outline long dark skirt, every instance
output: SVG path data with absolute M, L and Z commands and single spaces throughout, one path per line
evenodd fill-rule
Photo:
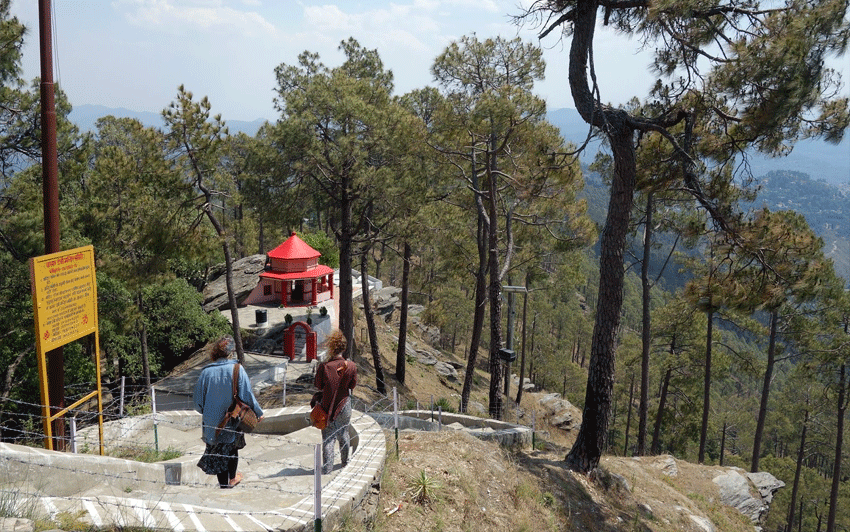
M 206 474 L 216 475 L 227 472 L 230 461 L 235 447 L 235 443 L 219 443 L 215 444 L 207 444 L 203 455 L 197 464 Z
M 206 474 L 215 475 L 221 474 L 227 472 L 232 459 L 237 455 L 236 451 L 245 447 L 245 442 L 244 433 L 238 432 L 235 442 L 227 443 L 206 444 L 205 452 L 197 464 Z

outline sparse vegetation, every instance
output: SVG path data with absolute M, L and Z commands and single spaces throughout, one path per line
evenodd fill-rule
M 113 457 L 147 463 L 152 463 L 170 460 L 182 456 L 182 452 L 176 448 L 170 447 L 158 450 L 152 447 L 142 446 L 123 445 L 106 449 L 105 455 Z M 81 452 L 86 453 L 98 452 L 86 445 Z
M 411 487 L 412 492 L 411 497 L 414 502 L 421 505 L 428 505 L 435 499 L 437 491 L 443 486 L 437 480 L 427 474 L 426 470 L 420 470 L 419 474 L 413 479 Z

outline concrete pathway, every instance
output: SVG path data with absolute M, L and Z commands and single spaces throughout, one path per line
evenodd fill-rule
M 143 526 L 156 529 L 212 531 L 301 530 L 314 522 L 315 481 L 314 460 L 322 433 L 309 426 L 307 406 L 269 410 L 255 433 L 246 436 L 247 446 L 240 451 L 239 469 L 245 477 L 235 489 L 221 490 L 213 476 L 206 475 L 195 465 L 205 449 L 200 437 L 200 415 L 194 412 L 178 411 L 157 414 L 156 425 L 152 414 L 105 424 L 104 441 L 131 441 L 147 447 L 156 437 L 160 449 L 174 448 L 183 453 L 181 458 L 150 464 L 90 454 L 78 455 L 0 443 L 0 486 L 33 503 L 36 510 L 54 516 L 66 512 L 94 525 Z M 353 451 L 348 465 L 342 469 L 337 449 L 335 470 L 321 479 L 321 512 L 323 523 L 330 525 L 361 501 L 381 475 L 386 454 L 386 442 L 382 428 L 369 416 L 355 411 L 351 427 Z M 97 427 L 81 436 L 81 445 L 97 450 Z

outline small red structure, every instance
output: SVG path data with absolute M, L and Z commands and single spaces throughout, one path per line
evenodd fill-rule
M 296 330 L 298 327 L 302 328 L 306 338 L 306 361 L 311 361 L 316 359 L 317 351 L 317 334 L 306 322 L 298 321 L 293 323 L 285 330 L 283 339 L 284 349 L 284 356 L 288 356 L 291 361 L 295 355 L 295 342 Z
M 266 270 L 260 274 L 260 280 L 257 286 L 246 299 L 244 304 L 276 302 L 285 307 L 315 306 L 320 302 L 333 299 L 333 269 L 327 266 L 318 264 L 318 258 L 322 255 L 307 244 L 293 232 L 287 240 L 267 254 L 268 262 Z

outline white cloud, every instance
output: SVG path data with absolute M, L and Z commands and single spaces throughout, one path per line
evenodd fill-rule
M 480 9 L 492 13 L 497 13 L 504 10 L 504 5 L 499 5 L 493 0 L 443 0 L 442 4 L 449 8 L 458 7 Z
M 119 0 L 113 3 L 113 7 L 122 12 L 126 20 L 132 25 L 148 29 L 156 29 L 170 33 L 184 33 L 188 31 L 200 31 L 208 33 L 221 33 L 244 37 L 275 36 L 278 32 L 273 25 L 255 11 L 244 11 L 227 6 L 220 0 L 194 0 L 190 2 L 179 2 L 172 0 Z
M 321 6 L 306 6 L 304 10 L 304 17 L 306 25 L 312 30 L 318 32 L 332 32 L 342 30 L 347 30 L 354 33 L 363 28 L 359 28 L 361 16 L 349 15 L 340 10 L 336 5 L 323 5 Z

